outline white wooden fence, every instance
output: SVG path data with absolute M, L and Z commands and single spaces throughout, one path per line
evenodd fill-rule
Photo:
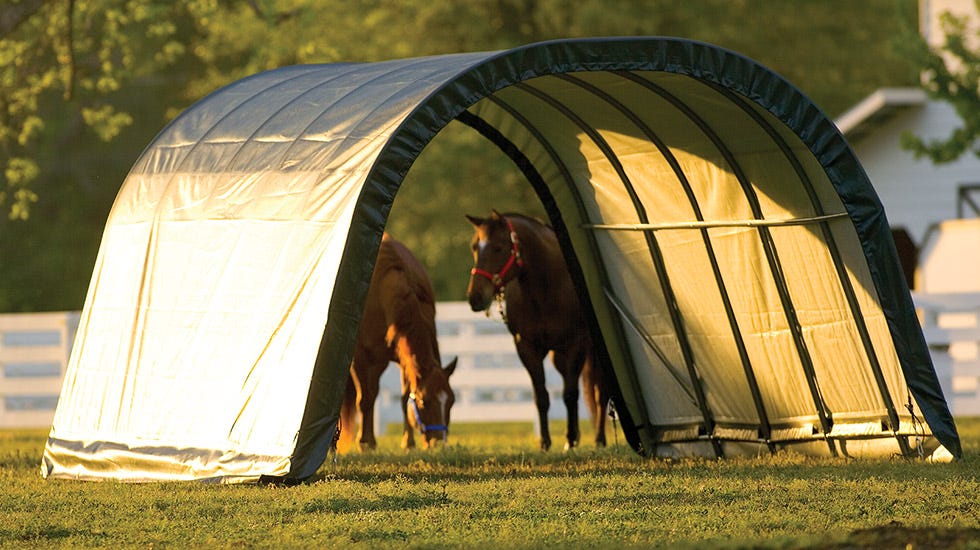
M 443 302 L 436 306 L 440 347 L 444 362 L 458 356 L 457 368 L 450 381 L 457 396 L 452 415 L 453 422 L 498 420 L 502 421 L 519 420 L 535 422 L 536 416 L 530 380 L 514 350 L 512 340 L 502 320 L 471 312 L 466 302 Z M 0 314 L 0 428 L 50 426 L 53 416 L 79 316 L 77 311 L 33 314 Z M 402 423 L 399 368 L 390 365 L 382 377 L 380 394 L 377 403 L 376 430 L 386 423 Z M 551 419 L 562 419 L 566 416 L 561 397 L 561 379 L 549 361 L 546 365 L 546 381 L 552 396 Z M 580 405 L 580 417 L 586 418 L 584 405 Z
M 0 314 L 0 428 L 50 426 L 61 389 L 63 377 L 78 323 L 79 316 L 78 312 L 51 312 L 53 313 Z
M 913 298 L 918 309 L 924 335 L 945 396 L 954 416 L 980 416 L 980 292 L 946 293 L 914 294 Z
M 437 305 L 438 333 L 444 362 L 458 356 L 458 366 L 451 380 L 457 400 L 452 413 L 452 422 L 489 421 L 537 421 L 529 378 L 514 350 L 512 339 L 500 319 L 471 312 L 465 302 L 444 302 Z M 0 428 L 50 426 L 79 317 L 76 311 L 32 314 L 0 314 Z M 947 400 L 956 416 L 980 415 L 980 293 L 914 294 L 926 339 Z M 383 374 L 376 417 L 378 431 L 387 424 L 401 422 L 399 369 L 393 366 Z M 565 412 L 561 397 L 561 379 L 549 362 L 545 368 L 547 384 L 552 400 L 550 419 L 564 419 Z M 588 418 L 580 399 L 580 418 Z

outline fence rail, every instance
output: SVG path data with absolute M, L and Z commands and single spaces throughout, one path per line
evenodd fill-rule
M 456 396 L 452 419 L 456 422 L 495 420 L 505 421 L 516 420 L 536 422 L 536 415 L 530 381 L 515 351 L 511 337 L 502 321 L 472 312 L 466 302 L 442 302 L 436 305 L 440 346 L 445 363 L 458 356 L 458 366 L 451 380 Z M 30 314 L 0 314 L 0 428 L 45 427 L 51 424 L 79 317 L 78 311 Z M 399 368 L 391 365 L 383 375 L 376 410 L 376 430 L 386 424 L 402 422 Z M 546 366 L 546 381 L 552 396 L 551 419 L 564 419 L 566 414 L 560 397 L 561 379 L 549 362 Z M 579 416 L 586 414 L 582 405 Z
M 471 312 L 466 302 L 442 302 L 436 305 L 440 346 L 444 362 L 458 356 L 458 366 L 451 380 L 457 398 L 452 415 L 453 422 L 518 420 L 537 422 L 530 381 L 515 351 L 511 337 L 500 320 Z M 79 318 L 78 311 L 28 314 L 0 314 L 0 428 L 50 427 Z M 946 398 L 954 415 L 980 415 L 980 293 L 916 294 L 914 298 L 926 340 Z M 381 390 L 376 407 L 376 431 L 388 424 L 402 422 L 399 368 L 392 366 L 382 375 Z M 561 378 L 549 362 L 545 368 L 547 385 L 552 397 L 551 419 L 564 419 L 565 413 L 561 398 Z M 587 418 L 584 404 L 580 404 L 579 417 Z
M 39 427 L 50 426 L 61 389 L 64 374 L 80 315 L 76 312 L 52 312 L 53 313 L 6 314 L 0 315 L 0 428 Z
M 954 293 L 914 293 L 913 297 L 919 314 L 924 336 L 929 347 L 931 357 L 948 403 L 954 415 L 963 416 L 980 415 L 980 292 L 958 292 Z

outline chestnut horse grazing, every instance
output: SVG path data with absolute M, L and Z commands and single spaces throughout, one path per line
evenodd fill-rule
M 551 445 L 547 414 L 550 400 L 545 384 L 543 360 L 550 351 L 553 362 L 563 379 L 563 400 L 567 410 L 566 450 L 575 447 L 579 440 L 578 417 L 578 381 L 581 374 L 587 403 L 595 425 L 597 446 L 605 446 L 605 414 L 610 396 L 595 368 L 591 335 L 555 234 L 551 227 L 530 217 L 511 213 L 503 215 L 494 210 L 488 218 L 467 217 L 475 229 L 472 247 L 474 262 L 467 292 L 468 300 L 473 311 L 486 310 L 495 299 L 503 299 L 506 305 L 505 322 L 514 339 L 518 354 L 531 379 L 539 420 L 542 450 L 548 450 Z
M 425 448 L 447 441 L 450 413 L 455 397 L 448 380 L 456 365 L 456 359 L 443 369 L 436 335 L 435 314 L 435 296 L 429 277 L 422 266 L 406 247 L 385 233 L 378 254 L 359 329 L 344 402 L 341 409 L 339 451 L 344 452 L 354 444 L 355 404 L 362 417 L 357 438 L 359 450 L 376 449 L 376 438 L 373 430 L 375 402 L 379 392 L 379 379 L 391 360 L 399 364 L 402 376 L 402 410 L 404 414 L 403 448 L 415 447 L 414 429 L 420 430 Z

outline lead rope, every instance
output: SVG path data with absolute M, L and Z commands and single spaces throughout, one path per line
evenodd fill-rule
M 502 289 L 494 295 L 494 301 L 496 302 L 498 314 L 502 322 L 506 325 L 507 319 L 505 308 L 505 300 L 503 291 Z M 486 318 L 492 319 L 492 307 L 488 307 L 484 311 Z
M 505 301 L 503 289 L 502 289 L 496 293 L 495 300 L 497 304 L 498 312 L 503 323 L 505 324 L 507 323 L 507 319 L 505 307 Z M 488 316 L 489 314 L 489 307 L 488 309 Z
M 923 422 L 914 414 L 914 407 L 911 396 L 909 394 L 906 407 L 910 413 L 912 420 L 912 425 L 916 435 L 915 438 L 915 446 L 919 459 L 924 459 L 925 450 L 924 452 L 923 442 L 925 437 L 925 428 Z

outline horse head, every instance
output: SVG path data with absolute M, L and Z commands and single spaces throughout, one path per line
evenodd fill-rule
M 455 401 L 455 395 L 449 383 L 449 378 L 455 370 L 458 358 L 454 358 L 446 367 L 436 365 L 415 376 L 406 406 L 407 417 L 411 426 L 423 435 L 423 447 L 428 448 L 447 442 L 450 417 L 450 411 Z
M 467 218 L 474 227 L 475 232 L 471 244 L 474 262 L 467 290 L 468 300 L 473 311 L 485 311 L 495 297 L 501 292 L 508 282 L 515 278 L 523 264 L 518 236 L 510 220 L 493 209 L 489 218 L 478 218 L 467 215 Z

